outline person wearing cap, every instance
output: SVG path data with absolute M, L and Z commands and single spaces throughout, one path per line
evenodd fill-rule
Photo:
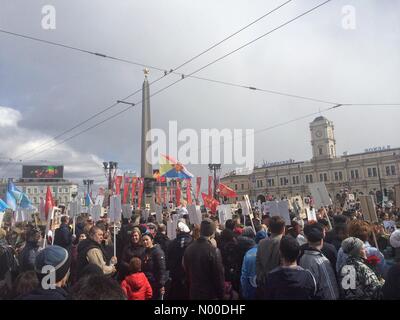
M 339 297 L 339 289 L 338 289 L 336 276 L 333 268 L 330 262 L 321 251 L 324 240 L 324 229 L 322 225 L 318 223 L 310 224 L 305 226 L 304 231 L 305 236 L 308 242 L 308 246 L 299 260 L 299 265 L 303 268 L 309 270 L 313 275 L 317 283 L 317 298 L 325 300 L 337 300 Z
M 288 234 L 292 236 L 293 238 L 297 240 L 300 246 L 306 243 L 307 243 L 307 241 L 304 237 L 302 233 L 303 233 L 304 226 L 304 222 L 301 218 L 295 217 L 294 217 L 291 222 L 291 225 L 288 230 Z
M 217 299 L 222 300 L 224 296 L 224 269 L 221 256 L 219 249 L 213 246 L 210 241 L 215 234 L 216 227 L 214 222 L 207 218 L 201 222 L 200 229 L 200 238 L 193 242 L 186 250 L 184 254 L 183 263 L 189 287 L 189 298 L 192 300 L 212 300 Z
M 281 258 L 281 265 L 269 272 L 266 279 L 264 300 L 311 300 L 316 299 L 317 285 L 315 278 L 311 272 L 297 265 L 297 261 L 300 251 L 300 247 L 298 241 L 291 236 L 288 235 L 281 238 L 279 250 Z
M 20 300 L 68 300 L 68 293 L 63 288 L 66 284 L 69 276 L 71 259 L 67 250 L 59 246 L 49 246 L 39 252 L 35 260 L 34 267 L 34 271 L 36 272 L 39 282 L 39 287 L 38 287 L 26 294 L 17 298 Z M 50 266 L 53 270 L 48 271 Z
M 143 254 L 141 258 L 143 263 L 142 266 L 142 270 L 148 279 L 152 288 L 153 294 L 153 300 L 158 300 L 162 299 L 165 293 L 165 285 L 168 279 L 168 272 L 166 266 L 165 254 L 160 245 L 154 243 L 154 239 L 152 233 L 148 232 L 142 235 L 142 239 L 143 245 L 145 249 Z
M 168 300 L 185 300 L 189 298 L 188 287 L 186 281 L 185 273 L 183 268 L 182 261 L 185 251 L 189 245 L 193 242 L 193 238 L 190 234 L 190 229 L 183 221 L 179 221 L 177 227 L 177 234 L 176 238 L 169 243 L 167 251 L 167 268 L 170 272 L 171 283 L 170 287 L 170 291 L 168 293 Z
M 383 283 L 379 281 L 374 271 L 364 263 L 367 258 L 364 242 L 358 238 L 354 237 L 349 237 L 342 242 L 342 249 L 347 257 L 345 265 L 341 269 L 339 275 L 339 285 L 341 293 L 341 297 L 346 300 L 375 300 L 380 298 L 382 286 Z
M 389 240 L 391 246 L 395 252 L 395 263 L 388 271 L 385 283 L 383 287 L 383 298 L 386 300 L 400 300 L 400 229 L 398 229 L 392 233 Z

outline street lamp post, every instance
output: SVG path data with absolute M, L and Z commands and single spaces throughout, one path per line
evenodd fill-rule
M 94 180 L 84 179 L 83 182 L 86 187 L 87 185 L 87 194 L 90 194 L 90 189 L 92 184 L 93 186 Z
M 118 164 L 117 162 L 110 161 L 108 162 L 103 162 L 103 167 L 107 176 L 108 173 L 108 206 L 110 202 L 110 198 L 113 187 L 113 179 L 114 179 Z

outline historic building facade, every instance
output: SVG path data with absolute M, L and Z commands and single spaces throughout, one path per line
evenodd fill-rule
M 400 184 L 400 148 L 393 149 L 389 147 L 369 150 L 363 153 L 339 156 L 336 155 L 336 143 L 334 135 L 334 127 L 333 123 L 320 115 L 310 124 L 311 140 L 313 157 L 310 161 L 292 162 L 281 164 L 257 166 L 252 173 L 247 175 L 231 173 L 224 176 L 221 181 L 237 191 L 239 197 L 235 200 L 240 200 L 244 194 L 249 194 L 251 201 L 261 200 L 262 202 L 270 196 L 279 198 L 300 195 L 304 197 L 309 195 L 308 184 L 316 182 L 324 182 L 333 201 L 345 188 L 356 195 L 369 194 L 374 195 L 379 202 L 383 195 L 394 201 L 394 186 Z

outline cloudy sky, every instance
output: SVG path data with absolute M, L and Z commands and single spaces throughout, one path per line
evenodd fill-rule
M 141 108 L 134 108 L 52 149 L 53 142 L 38 148 L 50 139 L 141 88 L 143 77 L 142 67 L 0 33 L 0 176 L 19 177 L 22 169 L 18 163 L 65 164 L 65 176 L 78 181 L 90 177 L 101 183 L 104 178 L 101 161 L 117 161 L 122 170 L 140 170 L 140 132 Z M 327 4 L 197 73 L 196 76 L 340 103 L 400 103 L 400 1 L 384 0 L 333 0 Z M 78 1 L 0 0 L 0 29 L 60 43 L 168 70 L 176 67 L 286 1 L 186 0 L 114 1 L 92 0 Z M 151 98 L 152 126 L 168 131 L 168 120 L 177 120 L 179 129 L 190 128 L 198 131 L 209 128 L 249 129 L 260 130 L 309 114 L 319 112 L 334 122 L 338 154 L 362 152 L 365 148 L 379 146 L 400 147 L 398 128 L 400 106 L 347 106 L 324 113 L 329 104 L 310 101 L 187 78 Z M 255 135 L 255 162 L 311 159 L 309 124 L 318 114 Z M 221 45 L 181 68 L 178 72 L 188 74 L 295 17 L 324 1 L 294 0 L 288 4 Z M 128 107 L 121 104 L 56 140 L 61 141 Z M 53 5 L 56 10 L 56 30 L 42 29 L 43 5 Z M 345 5 L 355 8 L 355 30 L 343 27 Z M 150 87 L 152 93 L 176 81 L 180 76 L 171 74 Z M 188 165 L 189 170 L 196 175 L 207 175 L 207 165 Z M 149 81 L 153 81 L 163 74 L 150 68 Z M 128 101 L 141 102 L 140 92 Z M 225 165 L 223 172 L 233 168 Z M 46 148 L 44 152 L 30 156 Z

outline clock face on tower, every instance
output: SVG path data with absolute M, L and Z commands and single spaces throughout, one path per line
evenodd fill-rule
M 320 138 L 322 136 L 322 132 L 319 130 L 317 130 L 315 134 L 316 137 Z

